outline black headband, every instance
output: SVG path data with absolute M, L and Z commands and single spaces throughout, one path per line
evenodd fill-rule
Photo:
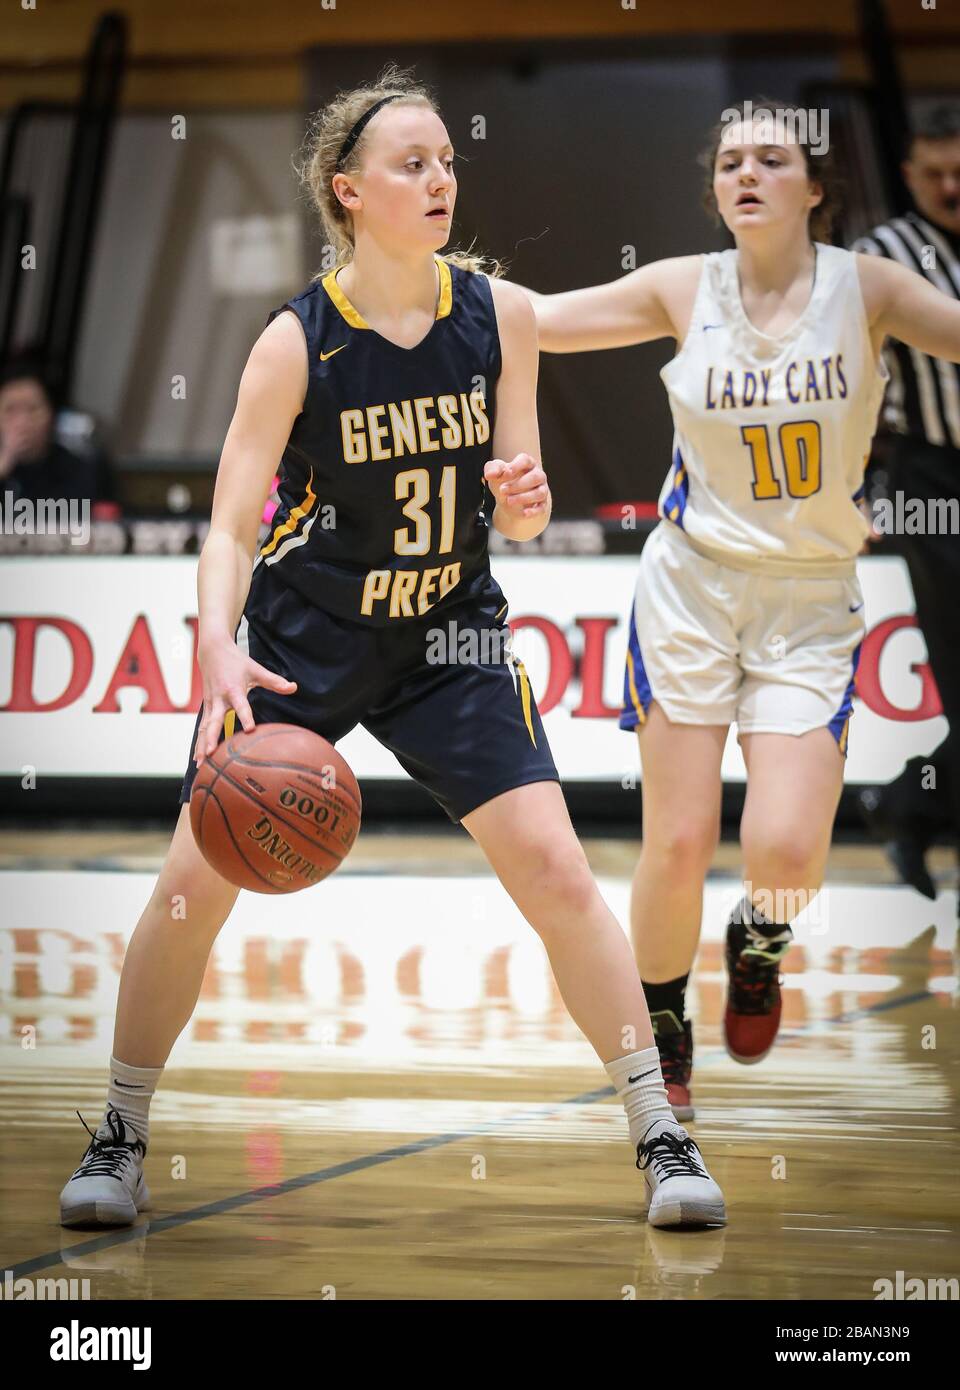
M 396 93 L 382 98 L 367 110 L 357 121 L 351 129 L 344 142 L 337 159 L 335 168 L 336 172 L 340 172 L 346 160 L 353 149 L 366 126 L 369 122 L 379 111 L 386 104 L 403 96 L 403 93 Z

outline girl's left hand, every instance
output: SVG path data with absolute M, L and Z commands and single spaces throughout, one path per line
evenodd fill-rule
M 497 502 L 526 517 L 541 514 L 547 507 L 551 498 L 546 475 L 541 465 L 530 454 L 522 453 L 509 462 L 496 459 L 490 460 L 484 467 L 484 477 L 493 492 Z

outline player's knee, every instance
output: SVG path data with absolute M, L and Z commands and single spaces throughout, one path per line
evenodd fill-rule
M 191 936 L 200 935 L 208 937 L 216 934 L 227 920 L 236 900 L 239 890 L 215 875 L 216 882 L 203 882 L 186 875 L 172 876 L 159 879 L 150 901 L 149 910 L 158 922 L 175 924 L 180 923 L 189 929 Z
M 227 918 L 238 896 L 238 888 L 220 875 L 204 858 L 195 842 L 189 819 L 189 810 L 184 806 L 151 899 L 151 907 L 163 917 L 190 922 L 197 930 L 216 931 Z
M 575 919 L 580 920 L 593 910 L 599 899 L 599 892 L 594 878 L 585 860 L 579 866 L 568 865 L 563 874 L 557 881 L 555 889 L 556 901 L 567 909 Z
M 747 877 L 803 883 L 809 878 L 818 864 L 821 856 L 819 843 L 799 827 L 771 827 L 759 829 L 741 838 Z
M 186 854 L 173 852 L 168 857 L 158 878 L 150 903 L 151 910 L 161 919 L 188 924 L 195 933 L 215 934 L 227 919 L 237 898 L 239 890 L 215 871 L 191 846 Z
M 643 848 L 645 855 L 653 858 L 674 876 L 694 876 L 709 869 L 718 840 L 718 828 L 715 822 L 691 816 L 687 818 L 643 827 Z
M 558 841 L 548 841 L 527 847 L 522 856 L 526 892 L 535 895 L 540 902 L 551 904 L 555 916 L 578 915 L 588 911 L 596 899 L 598 890 L 582 850 L 578 843 L 569 844 Z

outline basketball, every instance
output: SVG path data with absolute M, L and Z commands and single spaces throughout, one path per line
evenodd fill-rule
M 327 740 L 293 724 L 273 723 L 235 734 L 220 743 L 198 770 L 190 802 L 190 820 L 196 842 L 209 865 L 235 886 L 266 894 L 292 893 L 323 880 L 339 866 L 356 840 L 361 818 L 361 794 L 350 766 Z

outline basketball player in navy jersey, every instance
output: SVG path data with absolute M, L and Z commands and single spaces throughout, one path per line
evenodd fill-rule
M 485 274 L 462 255 L 437 256 L 449 237 L 456 193 L 453 148 L 431 98 L 406 75 L 389 69 L 375 86 L 346 93 L 325 107 L 310 132 L 302 175 L 339 257 L 336 267 L 274 312 L 247 362 L 218 472 L 210 532 L 199 563 L 200 660 L 205 688 L 194 745 L 198 765 L 239 722 L 244 731 L 274 721 L 303 725 L 334 742 L 362 723 L 479 843 L 512 898 L 543 940 L 564 1001 L 599 1055 L 624 1106 L 655 1226 L 725 1222 L 724 1202 L 696 1147 L 670 1111 L 644 995 L 626 936 L 601 899 L 571 825 L 527 675 L 506 641 L 506 600 L 489 572 L 484 488 L 491 489 L 493 526 L 516 541 L 539 535 L 549 519 L 550 493 L 540 461 L 536 404 L 537 342 L 534 314 L 521 290 Z M 155 892 L 132 938 L 123 967 L 106 1112 L 83 1161 L 60 1195 L 63 1223 L 128 1224 L 148 1202 L 142 1168 L 149 1132 L 147 1107 L 171 1048 L 195 1007 L 209 950 L 237 895 L 197 850 L 188 822 L 193 764 L 184 779 L 181 816 Z M 502 639 L 503 660 L 430 662 L 431 634 L 451 627 Z M 280 505 L 270 535 L 251 566 L 264 501 L 281 454 Z M 190 930 L 169 918 L 175 893 L 190 903 Z
M 643 547 L 631 620 L 621 727 L 637 734 L 642 765 L 643 847 L 634 880 L 631 910 L 634 941 L 675 1116 L 690 1119 L 693 1034 L 684 999 L 701 928 L 703 885 L 719 837 L 722 757 L 730 724 L 735 721 L 747 768 L 747 790 L 740 830 L 745 890 L 726 927 L 729 982 L 723 1029 L 727 1050 L 739 1063 L 757 1063 L 774 1046 L 781 1010 L 779 967 L 792 939 L 791 920 L 820 890 L 842 783 L 856 666 L 865 624 L 855 562 L 869 528 L 857 504 L 885 381 L 879 352 L 886 334 L 934 356 L 960 361 L 960 305 L 900 265 L 829 246 L 832 185 L 828 162 L 796 136 L 798 111 L 763 100 L 730 111 L 704 153 L 708 202 L 736 240 L 730 251 L 660 260 L 606 284 L 546 296 L 531 291 L 543 351 L 594 351 L 673 337 L 678 352 L 662 371 L 675 424 L 673 460 L 659 497 L 660 522 Z

